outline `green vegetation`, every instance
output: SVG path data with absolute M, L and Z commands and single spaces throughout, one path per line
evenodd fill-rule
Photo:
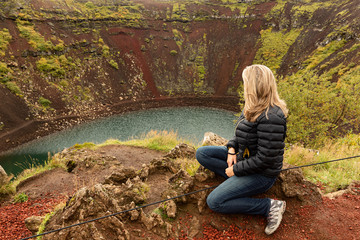
M 173 5 L 172 14 L 171 12 L 171 18 L 169 13 L 167 16 L 168 18 L 169 19 L 177 21 L 181 21 L 186 22 L 191 20 L 189 13 L 186 10 L 186 4 L 182 4 L 175 2 Z
M 353 131 L 358 131 L 360 126 L 359 118 L 360 110 L 358 103 L 360 100 L 360 87 L 357 80 L 360 73 L 360 67 L 353 67 L 339 77 L 337 82 L 331 82 L 333 74 L 324 74 L 319 76 L 313 71 L 295 74 L 280 81 L 279 88 L 280 93 L 287 103 L 290 111 L 288 125 L 289 129 L 288 134 L 288 141 L 292 143 L 300 143 L 306 146 L 321 146 L 327 138 L 343 136 L 348 130 L 350 125 Z
M 3 84 L 14 94 L 20 97 L 23 97 L 23 94 L 21 90 L 16 83 L 17 82 L 11 81 L 9 81 Z
M 12 93 L 20 97 L 23 97 L 23 94 L 21 90 L 18 86 L 16 82 L 13 79 L 13 75 L 12 77 L 13 70 L 9 68 L 8 68 L 6 63 L 0 62 L 0 83 L 5 85 Z
M 314 51 L 316 52 L 312 53 L 311 57 L 306 60 L 303 65 L 306 67 L 304 71 L 308 71 L 313 69 L 318 66 L 321 62 L 340 49 L 345 45 L 346 41 L 347 40 L 342 40 L 338 41 L 336 40 L 329 43 L 323 47 L 319 47 Z
M 56 214 L 59 210 L 61 210 L 66 206 L 66 202 L 61 202 L 63 203 L 60 203 L 56 206 L 55 207 L 50 213 L 46 214 L 44 219 L 40 225 L 39 228 L 38 232 L 36 234 L 38 235 L 43 233 L 49 220 L 50 220 L 52 216 Z M 35 239 L 40 240 L 42 239 L 42 236 L 40 236 Z
M 181 169 L 184 169 L 190 176 L 194 176 L 200 165 L 198 161 L 196 159 L 180 158 L 182 159 L 178 159 L 174 160 L 181 166 Z
M 88 149 L 92 149 L 96 147 L 96 144 L 95 144 L 91 142 L 86 142 L 82 144 L 76 144 L 72 147 L 74 148 L 77 149 L 82 149 L 86 148 Z
M 172 56 L 175 56 L 179 53 L 175 50 L 171 50 L 170 53 Z
M 154 208 L 153 213 L 154 213 L 160 216 L 161 216 L 162 219 L 166 219 L 168 221 L 174 220 L 173 219 L 167 216 L 166 211 L 164 208 L 165 207 L 159 207 L 155 209 Z
M 64 54 L 60 56 L 53 56 L 45 58 L 46 57 L 41 57 L 36 63 L 37 68 L 43 73 L 51 76 L 55 78 L 64 78 L 66 74 L 66 70 L 67 71 L 74 69 L 76 65 L 72 62 L 70 58 L 66 58 Z
M 221 0 L 222 4 L 227 7 L 231 9 L 231 11 L 239 10 L 240 14 L 244 15 L 247 9 L 250 4 L 246 3 L 241 3 L 240 1 L 236 0 Z
M 45 108 L 49 108 L 52 102 L 49 100 L 41 96 L 38 101 L 40 104 L 41 105 Z
M 305 15 L 305 14 L 311 16 L 312 16 L 314 12 L 320 8 L 326 8 L 331 6 L 335 3 L 332 1 L 317 2 L 309 0 L 305 0 L 303 5 L 297 5 L 292 8 L 292 10 L 295 14 L 294 13 L 295 17 L 299 17 Z
M 205 77 L 206 71 L 206 69 L 204 65 L 204 58 L 201 56 L 197 56 L 195 60 L 196 68 L 197 72 L 196 76 L 197 75 L 194 81 L 194 91 L 197 92 L 198 92 L 203 88 L 204 84 Z
M 13 197 L 15 203 L 20 203 L 28 201 L 28 196 L 24 193 L 20 193 L 16 195 L 15 194 L 14 199 Z
M 98 145 L 98 147 L 114 144 L 125 145 L 144 147 L 150 149 L 167 152 L 174 148 L 174 147 L 178 144 L 182 141 L 177 139 L 177 133 L 173 132 L 161 131 L 160 132 L 152 130 L 145 135 L 141 136 L 137 139 L 133 139 L 126 141 L 122 142 L 118 140 L 111 139 L 106 141 L 103 143 Z
M 316 151 L 307 149 L 296 145 L 285 151 L 285 161 L 294 165 L 303 165 L 320 162 L 338 159 L 351 156 L 360 155 L 360 135 L 349 134 L 345 137 L 327 143 Z M 360 158 L 356 159 L 352 159 L 307 167 L 302 169 L 306 178 L 316 184 L 319 184 L 325 187 L 324 192 L 332 192 L 347 187 L 353 180 L 360 180 Z
M 40 33 L 35 30 L 35 26 L 31 23 L 29 21 L 25 21 L 18 19 L 16 21 L 21 36 L 27 39 L 31 47 L 38 51 L 48 51 L 52 50 L 54 46 L 51 41 L 45 39 Z
M 182 49 L 182 45 L 184 41 L 184 39 L 182 35 L 177 29 L 173 29 L 172 31 L 174 35 L 175 41 L 180 50 Z
M 109 64 L 114 68 L 118 70 L 119 68 L 118 63 L 112 59 L 109 61 Z
M 300 29 L 293 29 L 289 31 L 284 30 L 280 31 L 276 31 L 271 28 L 260 31 L 261 37 L 259 40 L 259 44 L 261 44 L 261 46 L 257 52 L 253 64 L 263 64 L 267 66 L 274 71 L 280 68 L 281 63 L 283 58 L 288 51 L 289 47 L 294 43 L 296 39 L 299 35 L 302 30 Z
M 1 57 L 5 56 L 6 52 L 9 42 L 12 38 L 10 34 L 8 29 L 4 28 L 2 29 L 0 29 L 0 57 Z
M 12 76 L 11 74 L 13 71 L 9 68 L 8 68 L 6 63 L 2 62 L 0 62 L 0 81 L 1 83 L 5 83 L 12 80 Z
M 135 193 L 141 196 L 142 199 L 146 199 L 147 197 L 146 198 L 146 193 L 149 192 L 150 188 L 149 185 L 143 182 L 142 182 L 135 184 L 135 187 L 133 189 L 134 193 Z

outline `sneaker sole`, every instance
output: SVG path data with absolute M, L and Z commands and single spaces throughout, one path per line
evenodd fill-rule
M 283 205 L 281 210 L 281 214 L 279 214 L 279 220 L 277 226 L 276 224 L 274 229 L 271 229 L 271 231 L 267 231 L 265 228 L 265 233 L 268 235 L 270 235 L 274 233 L 278 228 L 282 220 L 282 217 L 286 209 L 286 203 L 287 202 L 283 201 Z

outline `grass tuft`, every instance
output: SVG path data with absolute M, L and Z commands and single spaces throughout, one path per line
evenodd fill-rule
M 306 148 L 296 145 L 291 147 L 291 149 L 287 150 L 285 154 L 285 161 L 293 165 L 303 165 L 321 162 L 354 156 L 360 155 L 360 135 L 351 134 L 343 138 L 336 140 L 327 142 L 324 146 L 317 150 L 306 149 Z M 324 192 L 331 192 L 346 188 L 353 180 L 360 180 L 360 158 L 356 158 L 308 167 L 302 168 L 305 178 L 316 184 L 321 183 L 321 185 L 325 187 Z
M 146 148 L 160 151 L 167 152 L 174 148 L 175 146 L 181 142 L 189 142 L 178 138 L 178 136 L 176 132 L 172 131 L 168 132 L 169 131 L 160 131 L 152 130 L 146 134 L 143 135 L 138 138 L 131 139 L 127 141 L 122 141 L 114 139 L 110 139 L 96 146 L 97 147 L 102 147 L 108 145 L 123 145 L 143 147 Z

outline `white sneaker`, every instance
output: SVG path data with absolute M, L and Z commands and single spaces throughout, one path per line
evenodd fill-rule
M 268 235 L 269 235 L 275 232 L 279 226 L 282 220 L 282 215 L 284 214 L 286 207 L 286 202 L 284 201 L 275 200 L 271 199 L 271 202 L 269 215 L 267 218 L 268 223 L 265 229 L 265 233 Z

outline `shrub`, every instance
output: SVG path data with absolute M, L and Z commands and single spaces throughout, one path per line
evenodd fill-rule
M 14 196 L 14 202 L 16 203 L 20 202 L 20 203 L 28 201 L 28 196 L 24 193 L 19 193 L 21 194 L 16 194 L 18 195 Z
M 10 34 L 8 29 L 4 28 L 1 30 L 0 31 L 0 56 L 5 56 L 5 52 L 9 43 L 9 42 L 11 39 L 12 38 Z
M 41 72 L 49 74 L 54 77 L 63 77 L 65 74 L 65 70 L 61 65 L 61 63 L 66 63 L 62 61 L 65 59 L 66 61 L 66 58 L 62 59 L 61 57 L 57 58 L 46 58 L 42 57 L 41 59 L 36 62 L 37 67 Z
M 261 31 L 261 38 L 258 42 L 262 45 L 257 52 L 255 57 L 254 64 L 263 64 L 267 66 L 274 71 L 280 68 L 281 62 L 282 64 L 282 59 L 288 51 L 289 47 L 293 44 L 300 33 L 302 29 L 293 29 L 287 32 L 285 30 L 281 31 L 276 31 L 271 28 Z
M 343 136 L 352 131 L 358 131 L 360 127 L 359 117 L 360 113 L 360 107 L 358 103 L 360 100 L 360 86 L 358 83 L 358 77 L 360 73 L 360 67 L 354 67 L 339 77 L 338 82 L 332 82 L 332 74 L 325 73 L 319 77 L 314 71 L 310 71 L 300 74 L 295 74 L 279 81 L 279 91 L 281 96 L 286 102 L 289 108 L 288 127 L 288 136 L 287 140 L 291 143 L 300 143 L 306 146 L 316 147 L 322 145 L 327 138 Z
M 50 106 L 52 102 L 49 100 L 43 97 L 40 97 L 38 101 L 44 108 L 48 108 Z
M 109 64 L 114 68 L 118 70 L 119 69 L 118 64 L 117 62 L 112 59 L 109 61 Z
M 18 19 L 16 21 L 18 29 L 19 29 L 20 33 L 20 35 L 28 40 L 28 42 L 35 50 L 44 51 L 52 50 L 53 49 L 53 45 L 51 41 L 45 40 L 45 38 L 39 33 L 35 30 L 35 26 L 31 23 L 27 21 L 23 21 Z
M 0 82 L 4 83 L 11 80 L 12 78 L 11 74 L 12 70 L 8 68 L 6 63 L 0 62 Z
M 9 81 L 5 83 L 5 85 L 10 91 L 18 96 L 22 97 L 22 92 L 21 90 L 14 81 Z

